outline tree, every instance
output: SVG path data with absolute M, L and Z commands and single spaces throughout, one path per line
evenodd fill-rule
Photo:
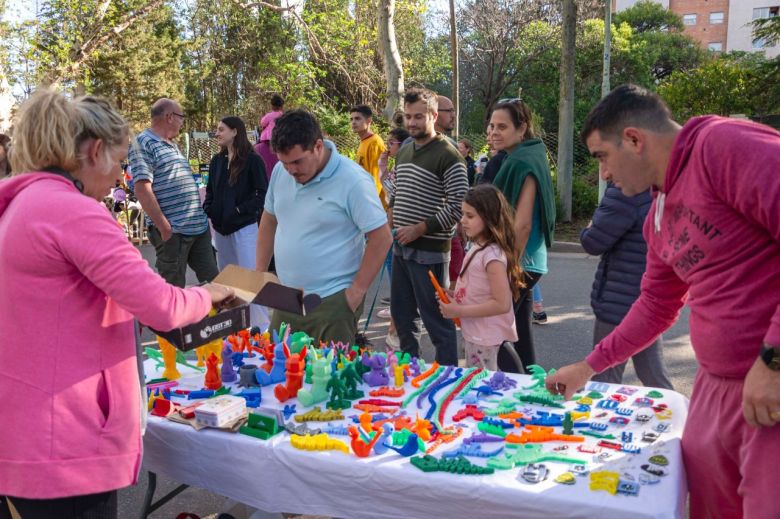
M 685 28 L 681 17 L 672 11 L 653 1 L 649 0 L 641 0 L 631 7 L 617 13 L 613 17 L 613 23 L 618 26 L 622 23 L 628 23 L 636 33 L 654 32 L 663 31 L 680 32 Z
M 184 92 L 184 75 L 180 64 L 187 42 L 180 38 L 180 28 L 175 21 L 173 10 L 167 6 L 163 6 L 139 21 L 129 30 L 107 42 L 92 58 L 89 70 L 89 82 L 84 86 L 87 92 L 102 95 L 111 98 L 136 131 L 148 124 L 150 106 L 157 99 L 164 96 L 181 100 Z
M 404 73 L 396 38 L 394 18 L 395 18 L 395 0 L 380 0 L 378 8 L 378 34 L 379 48 L 382 55 L 386 83 L 387 85 L 385 106 L 383 113 L 387 119 L 391 120 L 394 113 L 401 105 L 401 100 L 404 90 Z
M 693 116 L 707 114 L 760 116 L 774 113 L 780 109 L 780 78 L 777 71 L 766 67 L 767 60 L 761 54 L 747 53 L 731 53 L 706 63 L 694 70 L 674 72 L 658 89 L 658 93 L 667 103 L 678 121 L 683 122 Z
M 563 0 L 563 20 L 561 64 L 561 75 L 559 101 L 560 110 L 559 115 L 557 178 L 558 195 L 563 213 L 563 220 L 567 222 L 571 221 L 572 215 L 572 180 L 573 158 L 574 107 L 576 33 L 576 5 L 574 0 Z
M 38 54 L 40 81 L 44 84 L 76 84 L 81 91 L 87 79 L 84 71 L 101 47 L 162 5 L 165 0 L 129 0 L 125 3 L 114 0 L 47 0 L 39 14 L 39 25 L 35 37 L 35 46 Z
M 548 24 L 538 21 L 551 16 L 551 6 L 546 2 L 539 0 L 516 1 L 512 0 L 472 0 L 463 5 L 460 30 L 462 45 L 462 60 L 472 103 L 478 103 L 483 115 L 483 127 L 489 116 L 490 108 L 508 92 L 515 98 L 521 78 L 525 77 L 526 67 L 556 43 L 556 31 Z
M 753 42 L 762 41 L 765 46 L 772 46 L 777 45 L 780 40 L 780 16 L 772 16 L 774 17 L 756 19 L 752 22 L 753 30 Z

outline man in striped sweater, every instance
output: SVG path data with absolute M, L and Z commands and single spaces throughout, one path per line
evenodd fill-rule
M 455 226 L 461 216 L 461 204 L 468 187 L 465 163 L 457 150 L 445 136 L 435 131 L 434 125 L 438 116 L 437 95 L 429 90 L 414 89 L 406 92 L 404 99 L 404 111 L 405 125 L 414 141 L 399 149 L 396 159 L 396 190 L 391 202 L 391 217 L 396 239 L 393 248 L 393 264 L 391 282 L 391 314 L 396 324 L 402 350 L 418 357 L 420 330 L 416 320 L 421 317 L 436 350 L 436 359 L 440 364 L 457 365 L 457 342 L 454 323 L 441 315 L 427 271 L 433 272 L 443 287 L 448 286 L 447 279 L 451 240 Z
M 200 282 L 210 281 L 218 274 L 218 270 L 207 217 L 202 208 L 198 187 L 193 177 L 190 164 L 173 141 L 184 126 L 185 116 L 179 103 L 171 99 L 162 98 L 156 101 L 151 108 L 151 127 L 138 135 L 130 146 L 128 158 L 135 187 L 135 193 L 146 215 L 149 239 L 156 251 L 156 267 L 160 275 L 168 282 L 179 287 L 185 287 L 187 265 L 192 268 Z

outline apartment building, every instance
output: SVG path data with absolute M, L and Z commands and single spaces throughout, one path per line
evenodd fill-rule
M 683 20 L 685 33 L 700 42 L 702 46 L 716 52 L 727 51 L 750 51 L 763 52 L 770 58 L 780 55 L 780 45 L 768 46 L 763 41 L 753 42 L 751 22 L 756 19 L 780 15 L 780 0 L 656 0 L 657 3 L 681 16 Z M 613 11 L 617 12 L 633 6 L 640 0 L 612 0 Z

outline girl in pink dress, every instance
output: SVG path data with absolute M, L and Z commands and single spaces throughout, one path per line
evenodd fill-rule
M 465 259 L 449 304 L 439 302 L 442 315 L 448 318 L 460 318 L 467 366 L 479 366 L 492 370 L 497 370 L 498 349 L 504 341 L 517 341 L 512 300 L 517 297 L 522 286 L 522 277 L 513 229 L 513 218 L 507 201 L 498 189 L 491 185 L 483 184 L 471 189 L 467 194 L 462 204 L 463 212 L 460 222 L 463 230 L 472 243 Z

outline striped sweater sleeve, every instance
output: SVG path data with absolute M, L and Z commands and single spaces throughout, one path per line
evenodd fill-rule
M 445 197 L 445 202 L 436 213 L 426 220 L 427 232 L 431 234 L 444 230 L 450 230 L 455 226 L 461 217 L 462 211 L 462 202 L 468 189 L 468 185 L 467 172 L 465 164 L 461 162 L 454 162 L 443 174 L 442 181 Z

